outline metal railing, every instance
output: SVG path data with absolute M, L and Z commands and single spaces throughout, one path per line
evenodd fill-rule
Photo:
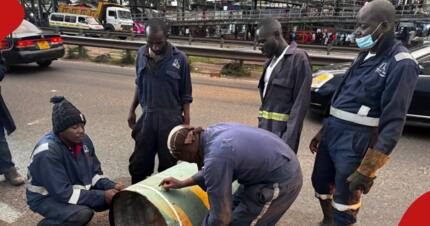
M 242 50 L 213 47 L 192 46 L 188 45 L 176 44 L 175 46 L 190 56 L 200 56 L 216 58 L 229 59 L 243 61 L 253 61 L 262 62 L 267 59 L 262 55 L 260 51 L 254 50 Z M 147 42 L 143 41 L 136 41 L 122 40 L 108 39 L 62 35 L 65 44 L 76 45 L 81 47 L 86 46 L 104 48 L 128 50 L 137 50 Z M 346 62 L 350 62 L 355 58 L 351 56 L 338 56 L 310 53 L 309 56 L 313 65 L 323 65 Z
M 75 35 L 84 36 L 96 37 L 103 38 L 122 38 L 126 37 L 130 40 L 142 40 L 146 39 L 146 36 L 142 34 L 138 34 L 130 32 L 114 32 L 95 30 L 87 30 L 72 28 L 46 27 L 40 28 L 45 31 Z M 174 43 L 177 41 L 184 41 L 188 42 L 188 45 L 202 44 L 209 43 L 219 45 L 221 49 L 227 45 L 235 45 L 252 48 L 256 51 L 258 44 L 256 41 L 233 40 L 213 37 L 214 38 L 205 38 L 188 36 L 169 36 L 169 40 L 170 40 Z M 330 51 L 335 52 L 343 52 L 354 53 L 360 50 L 357 48 L 350 47 L 332 46 Z M 326 51 L 328 50 L 327 46 L 321 45 L 299 44 L 299 47 L 308 50 L 317 50 Z

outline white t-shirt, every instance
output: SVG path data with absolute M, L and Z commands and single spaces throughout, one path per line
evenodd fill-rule
M 264 77 L 264 82 L 263 97 L 265 96 L 268 83 L 270 79 L 272 73 L 274 69 L 282 58 L 283 58 L 285 54 L 289 47 L 288 45 L 284 50 L 279 57 L 273 57 L 269 65 L 266 69 Z

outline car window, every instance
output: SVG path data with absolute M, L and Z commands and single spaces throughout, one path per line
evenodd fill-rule
M 122 19 L 132 19 L 131 17 L 131 13 L 128 11 L 124 11 L 120 10 L 119 12 L 118 10 L 119 18 Z
M 43 32 L 42 31 L 34 25 L 31 23 L 25 20 L 23 20 L 21 24 L 13 33 L 16 34 L 31 33 L 35 33 L 39 34 Z
M 65 22 L 76 23 L 76 16 L 67 16 L 66 14 L 65 18 Z
M 81 23 L 87 24 L 87 21 L 85 17 L 78 17 L 78 22 Z
M 115 11 L 110 11 L 109 10 L 108 15 L 116 18 L 116 14 Z
M 51 16 L 51 20 L 54 21 L 58 21 L 62 22 L 64 19 L 64 15 L 52 14 Z

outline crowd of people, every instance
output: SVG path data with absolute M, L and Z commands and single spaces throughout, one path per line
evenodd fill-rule
M 146 26 L 147 44 L 140 48 L 136 60 L 136 72 L 135 89 L 127 120 L 136 144 L 128 165 L 132 185 L 138 183 L 152 175 L 156 156 L 158 156 L 158 173 L 174 165 L 178 160 L 196 163 L 199 172 L 183 181 L 169 176 L 160 182 L 160 186 L 167 190 L 199 185 L 208 193 L 210 210 L 201 225 L 210 226 L 275 225 L 298 197 L 303 183 L 301 169 L 297 154 L 304 119 L 309 106 L 312 77 L 311 66 L 307 53 L 298 47 L 293 40 L 289 45 L 283 35 L 282 27 L 279 21 L 269 18 L 262 22 L 257 32 L 262 54 L 268 58 L 258 85 L 261 100 L 258 118 L 258 128 L 234 123 L 220 123 L 204 128 L 191 126 L 190 106 L 193 101 L 191 75 L 185 54 L 168 41 L 168 28 L 161 20 L 151 19 Z M 393 5 L 388 0 L 375 0 L 362 7 L 357 16 L 355 43 L 362 50 L 345 75 L 331 101 L 331 105 L 321 129 L 310 142 L 309 150 L 316 155 L 311 181 L 323 213 L 322 226 L 340 226 L 355 225 L 361 204 L 361 196 L 369 192 L 376 178 L 376 172 L 386 164 L 401 134 L 418 75 L 418 65 L 401 42 L 397 41 L 394 34 L 395 12 Z M 126 186 L 121 182 L 115 182 L 104 176 L 91 139 L 85 132 L 86 119 L 83 113 L 64 97 L 52 97 L 52 129 L 38 141 L 33 151 L 28 168 L 26 195 L 29 208 L 43 217 L 38 226 L 58 225 L 81 226 L 91 221 L 95 211 L 105 211 L 112 203 L 112 198 Z M 8 169 L 1 168 L 1 173 L 16 172 L 6 178 L 15 186 L 24 183 L 11 163 Z M 10 151 L 3 136 L 0 147 L 1 162 L 11 162 Z M 325 43 L 330 39 L 338 40 L 328 33 L 315 40 Z M 240 185 L 237 191 L 232 195 L 232 182 L 237 180 Z M 135 112 L 140 104 L 142 114 L 138 119 Z M 14 131 L 6 124 L 2 124 L 7 131 Z

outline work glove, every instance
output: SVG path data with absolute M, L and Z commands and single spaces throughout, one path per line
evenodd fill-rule
M 364 175 L 363 175 L 357 171 L 356 171 L 348 177 L 347 180 L 350 184 L 349 185 L 349 190 L 352 192 L 359 190 L 363 191 L 364 194 L 367 194 L 372 186 L 374 182 L 373 182 L 376 177 L 371 178 Z
M 367 194 L 373 184 L 373 182 L 376 177 L 376 171 L 386 164 L 389 159 L 389 156 L 379 151 L 372 148 L 369 148 L 366 153 L 360 165 L 355 172 L 348 177 L 346 181 L 350 182 L 349 188 L 351 192 L 358 190 L 362 190 L 364 194 Z

